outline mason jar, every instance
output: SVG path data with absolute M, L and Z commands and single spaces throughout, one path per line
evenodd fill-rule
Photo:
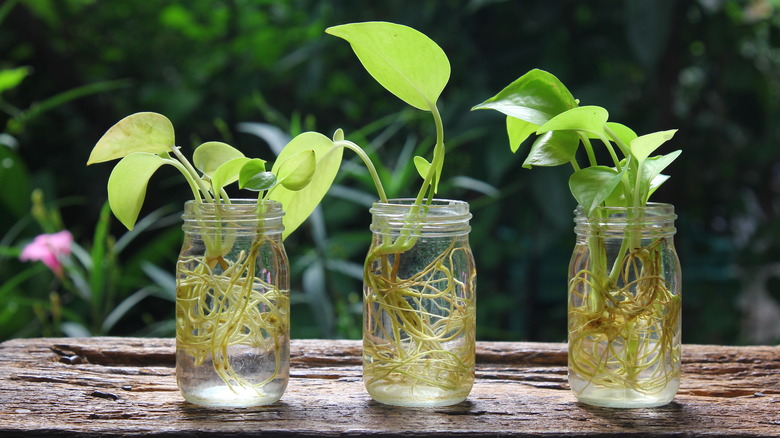
M 178 386 L 185 400 L 198 405 L 218 407 L 247 407 L 273 403 L 282 396 L 289 378 L 289 263 L 282 241 L 282 206 L 276 202 L 238 199 L 222 204 L 186 202 L 183 218 L 184 241 L 176 267 L 177 294 L 176 305 L 176 374 Z
M 407 406 L 443 406 L 462 402 L 468 395 L 473 385 L 475 369 L 475 308 L 476 268 L 469 242 L 471 216 L 467 202 L 451 200 L 433 200 L 430 205 L 414 206 L 412 199 L 393 199 L 386 203 L 375 202 L 370 210 L 372 217 L 372 242 L 364 267 L 363 378 L 367 390 L 373 399 L 384 404 Z
M 581 206 L 575 210 L 576 243 L 569 267 L 568 329 L 568 375 L 570 386 L 580 402 L 601 406 L 631 408 L 661 406 L 671 401 L 678 390 L 681 366 L 681 269 L 674 242 L 676 216 L 672 205 L 649 203 L 646 207 L 626 208 L 598 207 L 588 218 Z

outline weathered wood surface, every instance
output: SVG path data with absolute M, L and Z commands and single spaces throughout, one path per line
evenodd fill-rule
M 414 409 L 385 406 L 372 401 L 362 387 L 359 341 L 293 340 L 291 382 L 281 401 L 271 406 L 246 409 L 220 410 L 203 408 L 185 403 L 177 391 L 174 374 L 174 342 L 170 339 L 113 338 L 16 339 L 0 344 L 0 436 L 212 436 L 287 436 L 293 437 L 413 436 L 466 436 L 471 437 L 524 436 L 780 436 L 780 347 L 757 347 L 684 346 L 683 377 L 680 393 L 670 405 L 653 409 L 622 410 L 590 407 L 577 403 L 566 382 L 565 344 L 515 343 L 478 343 L 477 382 L 468 400 L 453 407 Z

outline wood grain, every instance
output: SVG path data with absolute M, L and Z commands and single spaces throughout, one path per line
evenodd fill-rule
M 225 410 L 204 408 L 184 403 L 177 390 L 174 373 L 174 341 L 170 339 L 114 338 L 48 338 L 11 340 L 0 345 L 0 436 L 73 436 L 82 435 L 129 436 L 198 436 L 373 437 L 467 436 L 471 437 L 584 436 L 780 436 L 780 347 L 763 346 L 739 347 L 684 345 L 683 376 L 680 392 L 672 403 L 662 408 L 626 410 L 591 407 L 577 403 L 566 382 L 566 344 L 478 342 L 477 382 L 467 401 L 451 407 L 414 409 L 385 406 L 372 401 L 362 386 L 360 360 L 360 341 L 293 340 L 291 382 L 280 403 L 265 407 Z

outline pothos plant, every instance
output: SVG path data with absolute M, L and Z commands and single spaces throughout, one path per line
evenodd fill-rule
M 260 391 L 265 382 L 251 384 L 235 371 L 227 353 L 228 347 L 249 340 L 254 343 L 270 341 L 278 367 L 266 382 L 276 379 L 282 346 L 277 343 L 289 330 L 289 294 L 258 274 L 256 259 L 261 248 L 269 248 L 275 254 L 285 254 L 279 243 L 264 233 L 262 217 L 270 200 L 279 201 L 286 212 L 284 238 L 296 229 L 315 208 L 330 186 L 338 170 L 341 154 L 340 149 L 323 148 L 316 133 L 304 133 L 292 139 L 283 149 L 270 171 L 265 160 L 247 157 L 237 149 L 225 143 L 212 141 L 195 147 L 191 162 L 176 144 L 173 125 L 164 115 L 144 111 L 128 116 L 109 129 L 94 146 L 87 164 L 121 159 L 112 170 L 108 182 L 108 195 L 110 207 L 116 217 L 129 229 L 133 228 L 145 198 L 150 178 L 163 165 L 172 165 L 183 175 L 191 190 L 195 202 L 212 206 L 208 210 L 219 229 L 202 235 L 204 250 L 202 255 L 182 255 L 177 264 L 177 348 L 190 354 L 197 365 L 211 359 L 214 370 L 231 389 L 235 384 Z M 233 202 L 225 188 L 237 182 L 240 188 L 258 192 L 256 206 L 257 230 L 247 251 L 231 251 L 236 242 L 235 231 L 224 225 L 231 222 L 227 207 Z M 195 209 L 195 224 L 205 220 L 206 210 Z M 257 315 L 258 305 L 242 305 L 238 303 L 262 303 L 264 315 Z M 284 263 L 287 257 L 268 257 L 276 263 Z M 196 308 L 184 308 L 184 302 L 193 303 Z M 267 267 L 276 273 L 284 267 Z
M 423 180 L 417 196 L 408 202 L 405 224 L 397 234 L 382 232 L 380 238 L 375 238 L 364 263 L 364 305 L 366 309 L 377 309 L 374 317 L 364 318 L 364 382 L 368 388 L 384 386 L 399 391 L 408 391 L 409 387 L 433 387 L 443 390 L 462 389 L 473 374 L 473 345 L 467 342 L 458 355 L 448 350 L 455 332 L 459 337 L 469 332 L 473 337 L 474 311 L 472 298 L 459 296 L 453 290 L 458 280 L 452 264 L 460 249 L 454 242 L 440 251 L 431 263 L 414 272 L 400 273 L 399 268 L 403 255 L 410 252 L 419 243 L 421 222 L 426 216 L 437 192 L 445 158 L 444 129 L 437 102 L 450 77 L 450 63 L 444 51 L 427 36 L 409 27 L 389 22 L 362 22 L 329 27 L 326 33 L 346 40 L 368 73 L 389 92 L 413 107 L 431 114 L 437 134 L 431 160 L 418 156 L 414 157 L 414 165 Z M 344 139 L 344 134 L 339 129 L 334 136 L 334 145 L 348 148 L 359 154 L 369 169 L 377 189 L 380 203 L 389 203 L 373 165 L 359 146 Z M 432 312 L 422 303 L 431 301 L 439 313 Z
M 660 131 L 640 136 L 625 125 L 609 121 L 607 109 L 597 106 L 581 106 L 566 87 L 552 74 L 535 68 L 522 76 L 493 97 L 478 105 L 473 109 L 493 109 L 505 114 L 511 150 L 515 153 L 530 136 L 536 136 L 523 163 L 523 167 L 570 165 L 573 171 L 568 181 L 570 190 L 590 224 L 597 224 L 617 208 L 624 209 L 627 223 L 620 246 L 610 267 L 605 244 L 608 232 L 598 230 L 588 237 L 589 264 L 570 278 L 569 327 L 570 365 L 577 376 L 594 388 L 628 388 L 644 394 L 660 392 L 673 376 L 676 350 L 674 339 L 679 330 L 680 297 L 662 277 L 664 265 L 675 262 L 662 257 L 662 249 L 666 244 L 664 236 L 644 240 L 640 226 L 649 197 L 670 177 L 661 173 L 682 153 L 679 149 L 667 154 L 650 156 L 674 136 L 675 130 Z M 579 291 L 585 291 L 583 296 L 571 297 Z M 597 158 L 606 159 L 607 164 L 601 164 Z M 639 379 L 649 374 L 653 378 Z

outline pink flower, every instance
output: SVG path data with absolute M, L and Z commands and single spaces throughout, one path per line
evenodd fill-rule
M 60 257 L 69 255 L 73 238 L 70 232 L 65 230 L 52 234 L 42 234 L 37 236 L 32 242 L 25 246 L 19 258 L 22 261 L 41 261 L 59 277 L 62 277 L 63 273 L 62 265 L 60 261 Z

